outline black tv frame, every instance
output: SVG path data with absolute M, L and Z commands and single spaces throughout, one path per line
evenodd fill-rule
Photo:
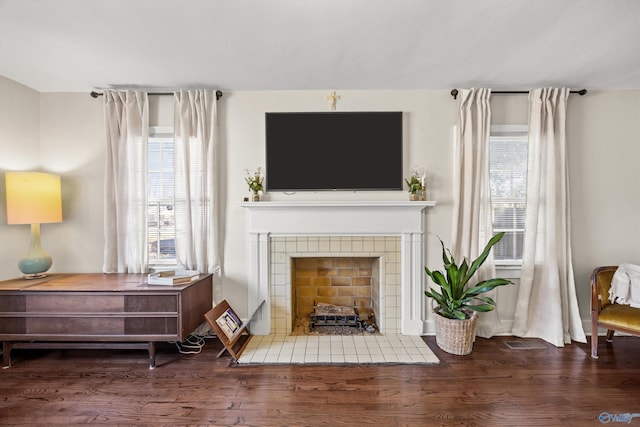
M 266 191 L 276 192 L 363 191 L 397 191 L 403 189 L 403 113 L 399 111 L 359 111 L 351 112 L 265 112 Z M 315 166 L 324 162 L 334 170 L 316 170 Z M 287 174 L 277 174 L 273 171 L 288 170 Z M 281 144 L 276 153 L 273 147 L 274 143 Z M 337 170 L 343 175 L 329 175 Z M 355 134 L 341 134 L 344 132 L 358 132 Z M 276 142 L 273 137 L 282 138 Z

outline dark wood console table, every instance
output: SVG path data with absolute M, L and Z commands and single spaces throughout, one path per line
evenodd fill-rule
M 204 321 L 204 314 L 212 308 L 212 275 L 203 275 L 189 284 L 169 286 L 148 285 L 146 274 L 53 274 L 44 278 L 32 280 L 18 279 L 0 281 L 0 339 L 3 343 L 3 364 L 6 369 L 11 365 L 10 355 L 12 348 L 123 348 L 148 350 L 150 370 L 155 367 L 155 341 L 182 341 Z

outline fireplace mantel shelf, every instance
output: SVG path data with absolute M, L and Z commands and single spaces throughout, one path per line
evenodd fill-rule
M 246 209 L 248 220 L 248 232 L 268 232 L 272 234 L 307 235 L 356 235 L 370 234 L 375 235 L 398 235 L 404 232 L 425 232 L 424 212 L 435 205 L 436 201 L 395 201 L 383 200 L 375 201 L 353 200 L 325 201 L 275 201 L 241 202 L 240 206 Z
M 290 208 L 316 208 L 320 209 L 325 208 L 383 208 L 387 207 L 398 208 L 412 208 L 423 209 L 427 207 L 431 207 L 436 205 L 437 201 L 297 201 L 293 202 L 289 201 L 262 201 L 258 202 L 242 202 L 239 206 L 250 209 Z

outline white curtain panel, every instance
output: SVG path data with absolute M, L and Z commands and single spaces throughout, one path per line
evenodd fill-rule
M 217 105 L 215 91 L 205 90 L 190 90 L 175 92 L 174 101 L 175 174 L 176 255 L 179 267 L 199 271 L 203 273 L 217 273 L 220 269 L 220 258 L 218 226 L 219 217 L 218 194 L 218 146 Z
M 107 156 L 105 178 L 105 244 L 103 272 L 108 273 L 146 273 L 148 260 L 147 235 L 147 202 L 146 198 L 147 186 L 146 172 L 148 135 L 148 95 L 143 92 L 128 91 L 124 92 L 104 90 L 104 107 L 107 147 Z
M 568 168 L 566 140 L 566 112 L 569 90 L 565 88 L 545 88 L 531 91 L 529 95 L 529 135 L 526 215 L 522 270 L 512 334 L 517 336 L 541 338 L 554 345 L 560 347 L 573 341 L 586 342 L 577 303 L 572 263 L 570 226 Z
M 470 262 L 477 258 L 492 235 L 490 187 L 489 182 L 489 143 L 491 116 L 490 101 L 491 89 L 483 88 L 461 90 L 461 101 L 458 115 L 454 154 L 454 202 L 452 232 L 452 251 L 457 263 L 465 256 Z M 480 314 L 477 326 L 476 335 L 483 337 L 490 337 L 503 331 L 501 322 L 496 310 Z M 473 283 L 495 277 L 495 267 L 492 254 L 491 253 L 476 275 Z M 486 295 L 495 299 L 497 291 L 493 290 Z

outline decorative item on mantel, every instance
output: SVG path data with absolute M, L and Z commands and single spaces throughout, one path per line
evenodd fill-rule
M 335 94 L 337 93 L 334 91 L 333 91 L 325 98 L 329 101 L 330 105 L 330 111 L 335 111 L 336 109 L 336 103 L 339 99 L 340 101 L 340 96 Z
M 264 178 L 262 175 L 262 171 L 260 166 L 254 171 L 246 170 L 247 175 L 244 180 L 247 182 L 249 189 L 253 194 L 252 201 L 256 202 L 259 201 L 264 188 L 263 183 Z
M 425 175 L 424 171 L 416 166 L 412 169 L 410 178 L 405 180 L 408 187 L 409 196 L 409 200 L 413 201 L 426 200 L 426 192 Z

